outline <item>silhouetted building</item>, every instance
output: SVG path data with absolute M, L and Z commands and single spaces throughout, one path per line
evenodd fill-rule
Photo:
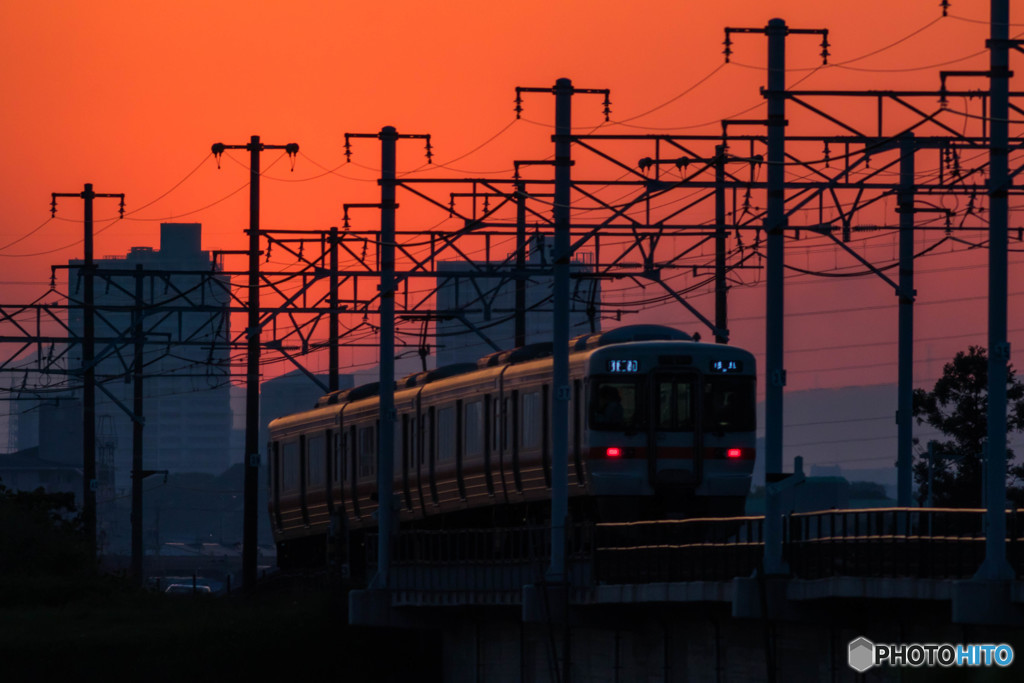
M 134 358 L 132 317 L 135 306 L 136 277 L 132 273 L 140 264 L 146 272 L 163 271 L 160 277 L 143 277 L 144 329 L 146 333 L 144 352 L 144 469 L 219 474 L 242 455 L 230 453 L 232 418 L 229 390 L 228 314 L 229 281 L 209 252 L 201 250 L 201 225 L 165 223 L 160 225 L 160 248 L 133 247 L 125 257 L 95 258 L 97 273 L 95 278 L 97 382 L 103 382 L 103 390 L 97 390 L 97 458 L 100 471 L 108 458 L 112 462 L 117 490 L 129 489 L 132 453 L 132 420 L 120 405 L 130 410 L 133 403 L 132 366 Z M 82 300 L 81 260 L 69 261 L 69 294 L 74 301 Z M 82 347 L 76 343 L 69 351 L 69 369 L 73 385 L 81 378 Z M 75 334 L 82 334 L 83 318 L 80 308 L 73 309 L 68 323 Z M 81 445 L 74 450 L 81 458 Z

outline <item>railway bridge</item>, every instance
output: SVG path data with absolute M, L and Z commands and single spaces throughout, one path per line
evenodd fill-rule
M 543 580 L 550 551 L 550 530 L 545 527 L 400 531 L 396 536 L 387 588 L 352 592 L 348 614 L 353 624 L 440 628 L 444 633 L 446 679 L 472 681 L 675 680 L 902 680 L 900 670 L 876 668 L 859 675 L 846 663 L 849 643 L 859 637 L 882 643 L 1008 643 L 1024 654 L 1024 520 L 1016 511 L 1007 511 L 1007 553 L 1016 579 L 997 583 L 971 579 L 985 558 L 984 509 L 878 508 L 794 513 L 785 518 L 783 551 L 787 574 L 765 575 L 760 568 L 763 555 L 763 517 L 670 520 L 574 526 L 567 536 L 567 582 L 555 586 Z M 370 546 L 366 554 L 370 576 L 375 570 L 376 552 Z

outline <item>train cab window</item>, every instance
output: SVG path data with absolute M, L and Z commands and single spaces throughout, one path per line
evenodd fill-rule
M 640 428 L 642 417 L 640 382 L 633 380 L 625 380 L 617 378 L 613 380 L 599 379 L 594 382 L 590 413 L 590 425 L 592 429 L 604 431 L 627 431 Z
M 281 487 L 282 491 L 298 491 L 300 484 L 299 444 L 298 441 L 290 441 L 282 444 L 281 453 Z
M 483 449 L 483 403 L 479 401 L 465 404 L 464 427 L 464 451 L 467 458 L 479 457 L 482 453 Z
M 656 379 L 656 398 L 657 402 L 656 415 L 658 430 L 673 431 L 694 431 L 694 381 L 692 377 L 669 376 L 661 376 Z
M 376 448 L 375 429 L 371 426 L 367 426 L 359 429 L 358 434 L 359 443 L 358 452 L 358 476 L 360 479 L 373 476 L 376 472 Z
M 520 444 L 523 449 L 529 449 L 538 447 L 540 443 L 541 427 L 540 404 L 540 392 L 531 392 L 522 394 L 522 410 Z
M 753 431 L 756 427 L 756 410 L 754 377 L 730 377 L 710 376 L 705 379 L 704 392 L 704 429 L 712 433 L 747 431 Z
M 306 440 L 306 448 L 307 486 L 312 487 L 322 486 L 325 482 L 326 450 L 325 452 L 326 441 L 324 433 L 310 435 Z
M 455 443 L 456 429 L 455 410 L 454 406 L 448 406 L 439 409 L 437 413 L 437 431 L 438 461 L 443 462 L 455 459 Z

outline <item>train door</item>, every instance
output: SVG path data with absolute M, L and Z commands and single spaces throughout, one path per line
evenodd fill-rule
M 418 498 L 418 503 L 422 514 L 426 516 L 426 497 L 424 493 L 425 473 L 425 452 L 424 429 L 425 416 L 422 410 L 421 396 L 418 392 L 415 402 L 415 412 L 412 423 L 413 441 L 414 447 L 413 456 L 416 473 L 416 491 Z
M 411 510 L 413 507 L 410 483 L 410 472 L 414 455 L 413 442 L 414 442 L 412 433 L 414 420 L 409 414 L 405 413 L 401 415 L 401 462 L 403 501 L 406 508 Z
M 273 518 L 277 531 L 280 532 L 283 527 L 281 511 L 281 455 L 280 442 L 275 441 L 270 444 L 270 475 L 269 479 L 270 487 L 271 506 L 274 513 Z
M 494 467 L 500 478 L 500 488 L 507 504 L 508 500 L 508 492 L 505 474 L 505 455 L 508 450 L 504 416 L 502 408 L 503 400 L 500 394 L 492 399 L 492 415 L 493 425 L 492 429 L 493 451 L 497 456 L 497 461 Z
M 303 524 L 308 527 L 310 524 L 310 518 L 308 506 L 308 468 L 307 464 L 308 458 L 306 443 L 307 439 L 306 435 L 300 435 L 299 440 L 299 460 L 298 464 L 299 472 L 299 493 L 301 504 L 301 512 Z
M 349 475 L 350 491 L 354 516 L 359 519 L 362 515 L 360 505 L 358 487 L 359 478 L 357 444 L 357 427 L 354 425 L 350 425 L 347 431 L 345 446 L 346 446 L 345 452 L 347 461 L 347 471 Z
M 506 427 L 511 439 L 510 447 L 511 453 L 511 463 L 516 491 L 522 494 L 523 488 L 520 464 L 519 449 L 520 445 L 519 430 L 520 421 L 519 390 L 513 390 L 510 397 L 506 401 Z
M 336 503 L 334 493 L 334 486 L 336 479 L 336 463 L 335 430 L 327 429 L 325 436 L 325 447 L 326 451 L 325 456 L 326 469 L 325 474 L 326 499 L 327 509 L 329 517 L 334 516 Z
M 583 470 L 582 458 L 581 435 L 582 430 L 581 407 L 583 402 L 582 397 L 582 381 L 576 378 L 573 382 L 573 391 L 570 409 L 571 409 L 572 451 L 574 467 L 578 485 L 583 486 L 585 482 Z
M 493 406 L 497 404 L 492 402 L 492 394 L 485 394 L 483 400 L 483 432 L 482 436 L 483 444 L 483 463 L 485 478 L 485 484 L 488 495 L 493 496 L 495 492 L 493 477 L 493 468 L 492 455 L 494 451 L 492 447 L 495 442 L 492 432 L 497 423 L 492 417 L 492 412 Z
M 431 503 L 436 508 L 439 504 L 436 473 L 437 451 L 437 442 L 435 437 L 436 415 L 436 407 L 430 406 L 426 414 L 426 421 L 424 425 L 424 443 L 427 448 L 428 460 L 429 484 Z
M 347 478 L 345 446 L 345 432 L 339 418 L 339 423 L 333 433 L 333 452 L 334 470 L 333 474 L 334 482 L 333 487 L 337 494 L 335 504 L 343 517 L 346 515 L 346 499 L 345 486 Z
M 700 484 L 703 468 L 703 453 L 699 409 L 699 376 L 695 373 L 656 369 L 650 376 L 649 404 L 651 417 L 648 422 L 648 443 L 647 450 L 649 483 L 656 488 L 666 485 L 680 485 L 686 488 L 695 488 Z

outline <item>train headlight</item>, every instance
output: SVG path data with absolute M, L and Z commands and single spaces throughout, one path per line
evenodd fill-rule
M 606 450 L 606 457 L 611 458 L 617 458 L 621 457 L 622 453 L 622 449 L 618 447 L 608 447 Z

